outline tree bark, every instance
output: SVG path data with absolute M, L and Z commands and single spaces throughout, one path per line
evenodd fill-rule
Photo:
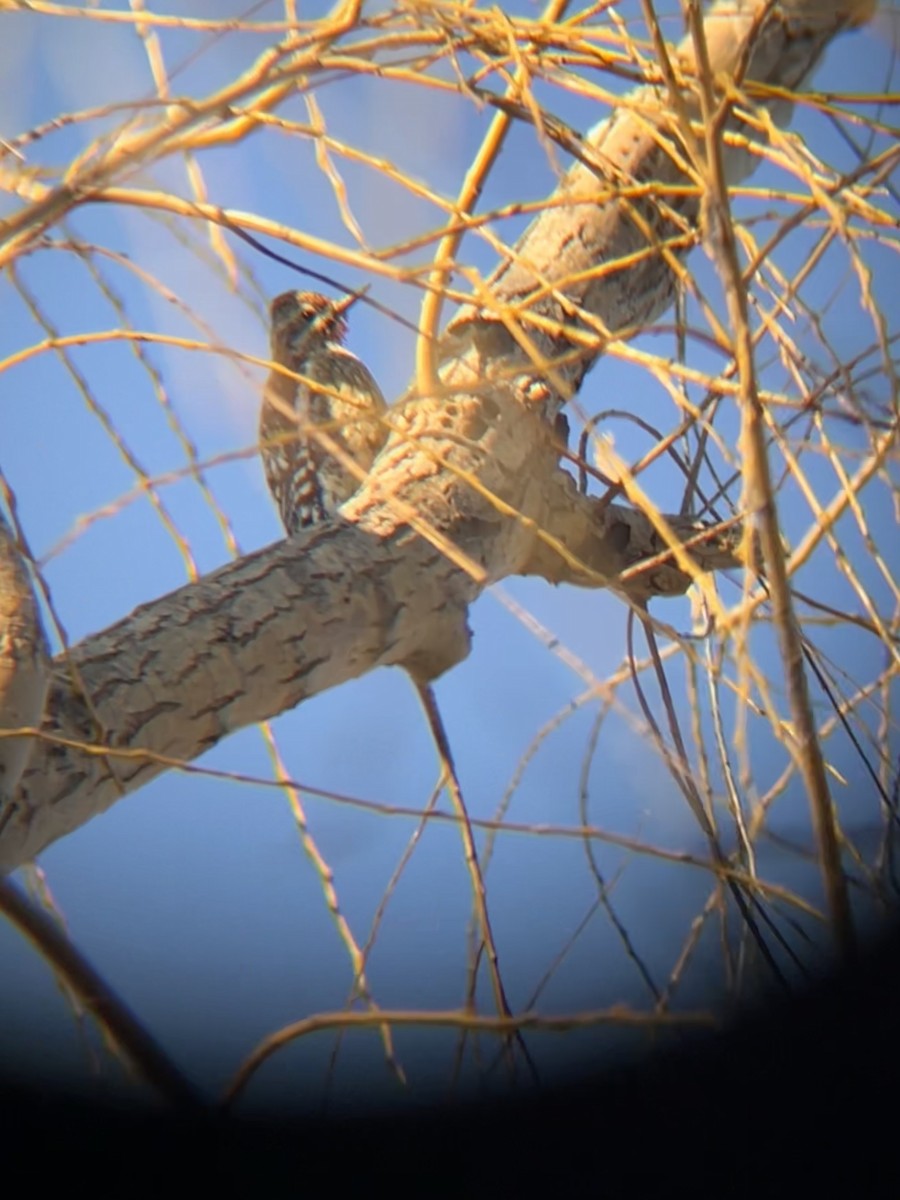
M 738 563 L 736 533 L 716 530 L 698 543 L 698 525 L 680 516 L 654 520 L 645 513 L 583 497 L 560 467 L 555 418 L 611 337 L 628 337 L 665 310 L 674 292 L 673 265 L 697 241 L 702 209 L 702 140 L 690 129 L 700 110 L 690 41 L 671 51 L 659 84 L 639 89 L 575 147 L 578 160 L 563 180 L 551 205 L 533 222 L 474 304 L 459 310 L 440 342 L 437 386 L 425 397 L 412 390 L 388 413 L 390 436 L 368 479 L 334 522 L 252 554 L 141 608 L 55 660 L 41 729 L 32 731 L 28 764 L 21 750 L 3 760 L 9 794 L 0 813 L 0 870 L 8 872 L 163 771 L 190 762 L 229 733 L 277 714 L 318 693 L 381 665 L 400 665 L 424 683 L 464 658 L 469 648 L 467 609 L 487 584 L 513 574 L 538 574 L 556 583 L 618 588 L 636 602 L 685 590 L 695 572 Z M 712 8 L 704 23 L 713 78 L 736 80 L 762 104 L 752 84 L 797 89 L 834 34 L 871 16 L 871 6 L 846 0 L 729 1 Z M 7 730 L 37 724 L 42 674 L 8 636 L 0 638 L 0 747 Z M 731 183 L 754 166 L 732 116 L 724 125 L 723 156 Z M 15 576 L 18 614 L 34 605 L 14 542 L 4 540 L 7 579 Z M 29 705 L 3 707 L 4 686 L 30 697 Z M 653 557 L 653 570 L 622 581 L 622 571 Z M 791 106 L 779 99 L 770 110 L 777 121 L 787 120 Z M 671 542 L 692 544 L 687 552 L 674 551 Z
M 12 801 L 35 744 L 33 737 L 14 736 L 12 730 L 39 725 L 44 712 L 49 682 L 50 664 L 45 635 L 40 619 L 38 606 L 32 590 L 24 555 L 2 513 L 0 513 L 0 822 Z

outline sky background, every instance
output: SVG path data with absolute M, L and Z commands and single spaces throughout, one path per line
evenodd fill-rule
M 59 246 L 35 248 L 0 285 L 0 468 L 70 643 L 229 560 L 280 537 L 254 449 L 261 371 L 226 352 L 267 357 L 266 300 L 305 279 L 229 238 L 242 278 L 235 288 L 199 223 L 176 222 L 138 209 L 86 205 L 51 235 L 106 249 L 83 258 Z M 291 1020 L 344 1007 L 352 973 L 284 794 L 275 787 L 170 773 L 44 852 L 39 864 L 74 940 L 197 1084 L 215 1094 L 258 1040 Z M 506 797 L 508 819 L 537 826 L 593 825 L 651 846 L 707 857 L 703 837 L 642 726 L 630 684 L 618 696 L 632 716 L 609 713 L 592 750 L 600 700 L 585 695 L 623 665 L 627 608 L 612 595 L 514 579 L 484 595 L 472 609 L 473 653 L 436 685 L 471 815 L 492 818 Z M 553 1014 L 653 1001 L 604 911 L 582 839 L 506 833 L 499 837 L 487 877 L 490 911 L 511 1006 Z M 412 686 L 399 670 L 382 670 L 312 700 L 273 723 L 279 749 L 291 777 L 311 788 L 421 811 L 437 779 L 437 760 Z M 0 37 L 0 136 L 8 141 L 58 114 L 153 96 L 145 47 L 130 25 L 4 12 Z M 449 822 L 427 826 L 389 902 L 369 965 L 369 983 L 381 1007 L 456 1008 L 464 999 L 471 896 L 458 833 Z M 330 135 L 385 159 L 447 199 L 454 195 L 492 116 L 459 97 L 372 78 L 331 79 L 315 92 Z M 121 1071 L 73 1013 L 44 962 L 4 923 L 0 951 L 8 986 L 0 992 L 0 1068 L 105 1089 L 122 1087 Z M 354 246 L 310 141 L 275 127 L 199 159 L 210 201 Z M 664 987 L 712 883 L 705 872 L 595 841 L 592 850 L 620 919 L 657 986 Z M 303 792 L 310 832 L 333 872 L 342 911 L 361 944 L 416 823 Z M 276 35 L 165 30 L 159 35 L 174 94 L 202 97 L 251 64 Z M 336 156 L 352 209 L 370 248 L 387 247 L 435 225 L 441 214 L 384 175 Z M 829 248 L 802 295 L 822 316 L 828 346 L 845 361 L 872 344 L 873 333 L 845 247 Z M 835 43 L 814 79 L 820 91 L 896 92 L 893 28 L 888 17 Z M 666 432 L 678 421 L 670 396 L 643 368 L 607 358 L 589 376 L 571 420 L 612 407 L 630 410 Z M 335 1035 L 321 1033 L 277 1054 L 252 1084 L 245 1103 L 320 1104 Z M 404 1101 L 373 1031 L 345 1038 L 329 1096 L 335 1106 Z M 390 398 L 410 379 L 415 338 L 401 325 L 359 304 L 352 311 L 350 345 L 369 365 Z M 515 123 L 480 208 L 544 196 L 554 185 L 554 166 L 528 126 Z M 864 854 L 877 846 L 879 807 L 859 758 L 839 731 L 827 741 L 837 805 Z M 47 348 L 12 368 L 1 360 L 47 337 L 27 297 L 61 335 L 118 328 L 120 300 L 132 329 L 198 338 L 206 350 L 131 345 L 125 341 L 74 348 L 66 362 Z M 527 1038 L 544 1078 L 647 1045 L 641 1035 L 599 1031 Z M 457 1034 L 401 1030 L 395 1039 L 417 1099 L 445 1092 Z M 28 168 L 59 169 L 131 109 L 54 130 L 22 150 Z M 814 633 L 841 678 L 872 679 L 886 652 L 872 635 L 845 627 Z M 673 1004 L 687 1009 L 722 993 L 720 927 L 709 921 Z M 261 731 L 250 727 L 203 756 L 200 766 L 271 780 L 272 765 Z M 374 297 L 415 322 L 420 291 L 274 247 L 349 286 L 371 283 Z M 896 228 L 864 246 L 874 296 L 892 330 L 896 317 Z M 762 874 L 821 903 L 817 866 L 766 841 L 757 862 Z M 889 472 L 866 492 L 865 514 L 889 574 L 899 566 Z M 815 155 L 843 171 L 859 160 L 825 116 L 803 109 L 792 123 Z M 890 618 L 897 600 L 853 520 L 839 531 L 872 603 Z M 805 569 L 800 586 L 839 607 L 862 608 L 825 545 Z M 786 762 L 764 720 L 749 720 L 754 797 L 766 792 Z M 792 779 L 774 805 L 769 826 L 802 847 L 811 844 L 802 790 Z M 570 125 L 583 130 L 605 115 L 600 103 L 543 86 L 535 93 Z M 797 275 L 822 229 L 792 234 L 773 256 L 771 282 Z M 833 368 L 824 343 L 800 306 L 784 326 L 823 372 Z M 662 510 L 679 508 L 679 473 L 663 462 L 641 480 Z M 181 159 L 136 174 L 129 184 L 190 194 Z M 756 196 L 735 201 L 760 241 L 788 208 Z M 811 522 L 809 506 L 787 485 L 780 510 L 785 536 L 795 546 Z M 753 650 L 786 711 L 771 626 L 753 630 Z M 653 439 L 622 420 L 607 421 L 617 452 L 630 462 L 649 449 Z M 788 931 L 814 970 L 828 962 L 824 942 L 811 921 Z M 692 628 L 688 599 L 658 603 L 653 613 L 683 633 Z M 824 501 L 838 486 L 828 462 L 810 455 L 803 465 Z M 725 315 L 709 261 L 697 250 L 689 261 L 712 303 Z M 134 488 L 139 477 L 129 459 L 159 483 L 166 520 Z M 165 7 L 170 14 L 219 17 L 242 6 L 196 2 Z M 487 274 L 495 254 L 481 239 L 467 238 L 461 257 Z M 184 437 L 195 447 L 222 520 L 189 472 Z M 680 657 L 668 669 L 685 730 L 691 717 Z M 726 411 L 719 422 L 723 471 L 731 460 L 739 419 Z M 842 424 L 834 432 L 851 463 L 867 436 Z M 788 391 L 796 384 L 776 362 L 762 375 L 768 386 Z M 698 343 L 688 347 L 692 365 L 718 370 L 722 362 Z M 873 404 L 884 403 L 887 385 L 874 373 L 863 389 Z M 278 112 L 296 122 L 308 119 L 302 97 L 291 98 Z M 672 354 L 672 339 L 663 332 L 640 340 L 641 347 Z M 787 175 L 766 167 L 752 183 L 784 187 Z M 738 577 L 719 580 L 725 603 L 739 599 Z M 514 217 L 497 229 L 510 242 L 527 222 Z M 510 608 L 510 600 L 548 632 L 542 637 Z M 734 737 L 734 706 L 723 696 L 728 738 Z M 462 1086 L 474 1081 L 477 1062 L 468 1054 Z M 0 217 L 22 203 L 0 193 Z M 491 1012 L 489 988 L 481 981 L 479 1007 Z M 646 680 L 655 714 L 663 718 L 656 687 Z M 642 34 L 632 5 L 618 11 Z M 895 197 L 878 201 L 897 220 Z M 253 19 L 279 15 L 269 3 Z

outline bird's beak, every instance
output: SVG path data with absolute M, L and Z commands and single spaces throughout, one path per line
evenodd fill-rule
M 341 315 L 366 293 L 369 289 L 369 285 L 365 285 L 364 287 L 343 297 L 333 303 L 332 310 L 335 315 Z

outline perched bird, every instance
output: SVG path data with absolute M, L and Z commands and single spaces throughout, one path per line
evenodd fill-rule
M 387 409 L 382 393 L 367 367 L 343 345 L 348 328 L 343 313 L 350 300 L 333 301 L 316 292 L 282 292 L 270 305 L 271 360 L 306 378 L 299 380 L 273 370 L 265 386 L 259 426 L 260 449 L 267 485 L 280 513 L 285 530 L 289 534 L 328 518 L 360 487 L 360 479 L 330 452 L 312 430 L 317 426 L 364 471 L 368 470 L 386 439 L 387 431 L 378 418 Z

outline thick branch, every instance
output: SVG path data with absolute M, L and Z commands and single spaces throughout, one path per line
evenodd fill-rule
M 535 348 L 547 361 L 572 347 L 572 341 L 555 331 L 572 324 L 575 305 L 595 320 L 578 321 L 580 329 L 615 335 L 634 332 L 650 323 L 670 305 L 676 284 L 672 266 L 695 242 L 702 201 L 702 122 L 695 49 L 689 36 L 671 55 L 674 93 L 665 85 L 643 87 L 625 99 L 613 115 L 595 126 L 582 142 L 580 158 L 561 182 L 550 205 L 528 227 L 511 254 L 488 281 L 489 304 L 464 307 L 450 324 L 446 356 L 460 354 L 459 339 L 471 340 L 474 326 L 494 327 L 495 356 L 503 339 L 507 362 L 533 363 L 532 354 L 508 331 L 502 336 L 497 326 L 514 311 Z M 748 91 L 759 92 L 759 85 L 790 91 L 798 89 L 819 60 L 831 39 L 842 29 L 868 20 L 875 8 L 869 0 L 791 0 L 776 5 L 767 0 L 719 0 L 704 20 L 711 78 L 733 78 L 739 68 Z M 750 174 L 760 160 L 733 136 L 722 145 L 722 160 L 730 185 Z M 561 377 L 573 394 L 602 349 L 602 338 L 590 349 L 584 347 Z M 782 98 L 765 104 L 776 124 L 787 124 L 793 106 Z M 724 130 L 753 135 L 732 115 Z M 696 193 L 670 192 L 694 183 Z
M 25 563 L 12 531 L 0 512 L 0 829 L 34 745 L 33 738 L 9 736 L 12 730 L 39 725 L 43 714 L 49 678 L 49 662 L 45 636 Z
M 64 658 L 56 661 L 44 725 L 0 840 L 0 869 L 9 870 L 177 762 L 189 762 L 233 731 L 273 716 L 322 691 L 383 665 L 420 664 L 423 675 L 463 658 L 468 644 L 464 613 L 475 589 L 466 587 L 466 578 L 420 538 L 409 545 L 372 539 L 350 525 L 337 524 L 257 552 L 136 611 L 126 619 L 76 647 L 70 658 L 91 701 L 88 705 Z
M 434 677 L 463 658 L 469 649 L 466 610 L 482 587 L 424 540 L 403 530 L 384 539 L 367 534 L 359 525 L 336 523 L 264 549 L 152 603 L 74 649 L 70 661 L 56 660 L 41 737 L 30 738 L 34 753 L 0 835 L 0 872 L 7 872 L 174 765 L 188 763 L 235 730 L 275 716 L 310 697 L 381 666 L 400 665 L 422 680 Z M 591 569 L 610 581 L 624 564 L 621 547 L 638 514 L 612 505 L 603 518 L 608 531 L 607 556 L 602 557 L 602 539 L 591 539 Z

